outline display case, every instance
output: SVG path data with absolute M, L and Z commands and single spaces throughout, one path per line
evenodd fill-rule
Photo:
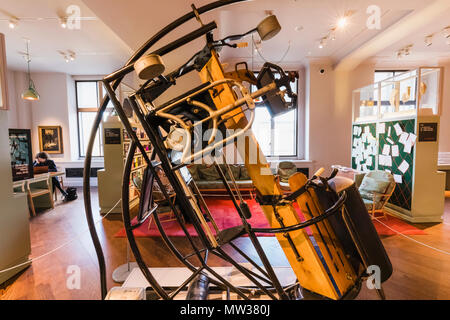
M 393 214 L 412 222 L 440 222 L 444 208 L 445 174 L 437 169 L 438 155 L 440 115 L 442 111 L 442 83 L 443 69 L 439 67 L 422 67 L 353 91 L 352 151 L 351 156 L 352 168 L 361 172 L 367 172 L 375 170 L 389 171 L 393 176 L 397 184 L 387 209 Z

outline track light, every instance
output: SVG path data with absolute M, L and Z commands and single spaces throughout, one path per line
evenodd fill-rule
M 9 21 L 9 28 L 11 29 L 15 29 L 18 25 L 19 19 L 17 18 L 11 18 Z
M 67 27 L 67 19 L 66 17 L 62 17 L 61 19 L 60 17 L 60 26 L 64 29 L 68 28 Z
M 411 50 L 413 46 L 412 44 L 409 45 L 404 47 L 400 49 L 397 53 L 397 58 L 402 58 L 411 54 Z
M 335 41 L 336 39 L 336 29 L 334 28 L 332 29 L 331 29 L 328 37 L 330 40 Z
M 447 27 L 443 29 L 444 37 L 448 39 L 450 38 L 450 26 Z
M 337 23 L 337 27 L 341 29 L 345 27 L 347 25 L 348 21 L 347 22 L 347 17 L 344 16 L 344 17 L 339 18 L 338 22 Z
M 348 10 L 350 11 L 346 11 L 344 15 L 338 19 L 336 26 L 338 29 L 342 29 L 346 27 L 347 26 L 349 22 L 349 18 L 356 12 L 352 10 Z
M 76 57 L 76 56 L 75 52 L 74 52 L 70 50 L 68 50 L 68 56 L 70 61 L 74 61 Z
M 76 53 L 74 51 L 70 50 L 64 51 L 58 50 L 58 53 L 62 56 L 66 63 L 68 63 L 75 60 L 76 58 Z
M 428 47 L 432 45 L 433 43 L 433 35 L 428 35 L 427 38 L 426 36 L 424 41 L 426 46 Z
M 327 37 L 325 37 L 321 39 L 319 43 L 319 48 L 322 49 L 327 45 Z

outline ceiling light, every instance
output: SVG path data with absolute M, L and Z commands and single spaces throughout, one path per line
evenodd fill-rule
M 347 25 L 348 21 L 347 22 L 347 17 L 344 16 L 344 17 L 339 18 L 338 22 L 337 23 L 337 27 L 341 29 L 345 27 Z
M 424 41 L 426 46 L 428 47 L 432 45 L 433 43 L 433 35 L 427 35 L 429 36 L 425 37 L 425 41 Z
M 64 18 L 60 18 L 60 25 L 63 29 L 67 28 L 67 18 L 63 17 Z
M 335 41 L 336 39 L 336 35 L 335 28 L 331 29 L 328 37 L 330 40 Z
M 11 29 L 15 29 L 18 25 L 18 23 L 19 19 L 15 18 L 11 18 L 9 21 L 9 28 Z
M 319 48 L 322 49 L 327 45 L 327 37 L 325 37 L 321 39 L 319 43 Z
M 293 29 L 298 32 L 302 30 L 303 30 L 303 26 L 297 26 Z
M 70 50 L 68 50 L 68 53 L 70 61 L 74 61 L 76 57 L 76 56 L 75 52 L 74 52 Z
M 36 101 L 40 99 L 40 97 L 38 93 L 35 88 L 33 80 L 31 79 L 30 68 L 30 62 L 31 60 L 29 52 L 29 40 L 26 40 L 27 48 L 27 65 L 28 83 L 29 81 L 28 88 L 21 94 L 22 99 L 32 101 Z
M 450 39 L 450 26 L 447 27 L 443 29 L 444 37 L 448 39 L 449 37 Z

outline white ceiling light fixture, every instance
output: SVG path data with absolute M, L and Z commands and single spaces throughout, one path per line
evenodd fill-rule
M 19 20 L 19 19 L 15 17 L 11 17 L 10 21 L 9 19 L 9 23 L 8 25 L 10 29 L 14 29 L 18 26 Z
M 336 39 L 336 28 L 332 28 L 330 31 L 330 32 L 328 36 L 329 39 L 333 41 L 337 40 Z
M 426 36 L 424 41 L 426 46 L 429 47 L 433 44 L 433 39 L 434 35 L 432 34 L 427 36 Z
M 319 45 L 319 49 L 322 49 L 327 45 L 328 39 L 327 37 L 324 37 L 320 40 Z
M 402 48 L 398 51 L 397 52 L 397 58 L 400 59 L 404 57 L 409 56 L 411 54 L 411 50 L 413 46 L 413 43 Z
M 336 28 L 340 29 L 344 29 L 349 23 L 349 21 L 350 17 L 354 15 L 355 11 L 351 10 L 347 10 L 344 15 L 338 18 L 336 25 Z
M 58 49 L 58 53 L 62 56 L 66 63 L 68 63 L 74 61 L 76 58 L 76 53 L 74 51 L 70 50 L 65 51 L 59 50 Z
M 444 36 L 446 39 L 446 44 L 449 45 L 450 45 L 450 26 L 449 26 L 445 28 L 444 27 L 443 32 Z
M 59 18 L 60 24 L 60 26 L 64 29 L 68 28 L 67 27 L 67 18 L 65 17 L 61 17 Z

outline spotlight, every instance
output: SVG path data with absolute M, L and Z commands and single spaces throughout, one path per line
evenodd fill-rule
M 339 19 L 337 23 L 337 27 L 341 29 L 345 27 L 348 23 L 347 17 L 346 16 L 339 18 Z
M 330 30 L 329 37 L 330 40 L 335 41 L 336 39 L 336 35 L 335 28 L 334 28 Z
M 450 26 L 447 27 L 443 29 L 444 37 L 448 39 L 450 38 Z
M 426 46 L 428 47 L 432 45 L 433 43 L 433 35 L 428 35 L 427 38 L 426 36 L 424 41 Z
M 63 17 L 64 18 L 60 18 L 60 26 L 64 29 L 68 28 L 67 27 L 67 18 Z
M 19 19 L 15 18 L 11 18 L 9 21 L 9 28 L 11 29 L 15 29 L 18 25 L 18 23 Z
M 75 52 L 69 50 L 68 53 L 70 61 L 74 61 L 76 57 L 76 56 Z

